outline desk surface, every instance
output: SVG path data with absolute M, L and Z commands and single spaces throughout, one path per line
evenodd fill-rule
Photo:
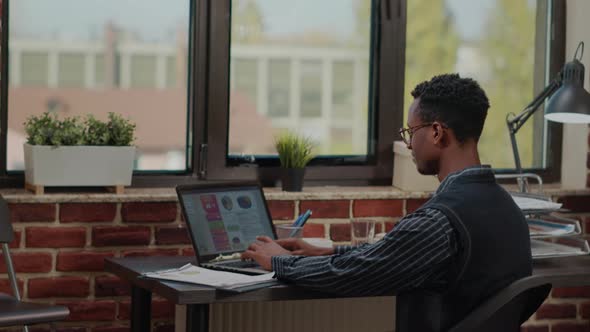
M 209 303 L 290 300 L 337 298 L 342 297 L 286 285 L 280 285 L 241 294 L 224 293 L 209 287 L 192 284 L 143 278 L 140 273 L 164 269 L 179 267 L 191 261 L 191 257 L 130 257 L 128 258 L 109 258 L 105 260 L 105 270 L 114 274 L 128 281 L 137 286 L 164 297 L 178 304 L 194 304 Z M 533 276 L 552 283 L 554 287 L 586 285 L 590 284 L 590 256 L 571 257 L 547 259 L 534 261 Z

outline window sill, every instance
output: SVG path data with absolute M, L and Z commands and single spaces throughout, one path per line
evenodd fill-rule
M 124 194 L 76 192 L 63 192 L 49 193 L 42 195 L 35 195 L 23 189 L 0 189 L 0 193 L 9 203 L 75 203 L 98 202 L 111 202 L 115 203 L 126 202 L 177 202 L 176 194 L 173 188 L 126 188 Z M 404 191 L 391 186 L 357 186 L 353 187 L 339 186 L 319 186 L 315 187 L 307 187 L 301 192 L 284 192 L 279 188 L 264 188 L 266 200 L 328 200 L 351 199 L 424 199 L 430 197 L 433 192 L 415 191 Z M 590 195 L 590 188 L 580 190 L 562 189 L 559 184 L 544 185 L 544 194 L 554 197 L 559 196 L 567 196 Z M 510 191 L 516 191 L 516 186 L 503 186 Z

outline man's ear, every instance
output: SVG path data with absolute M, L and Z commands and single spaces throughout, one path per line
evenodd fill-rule
M 440 147 L 444 147 L 448 145 L 449 143 L 449 138 L 444 126 L 438 122 L 434 122 L 432 126 L 433 126 L 433 130 L 432 132 L 434 144 Z

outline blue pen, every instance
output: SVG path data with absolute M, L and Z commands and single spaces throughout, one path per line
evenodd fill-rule
M 299 215 L 295 220 L 292 225 L 292 227 L 296 227 L 304 215 L 306 213 L 303 213 Z
M 303 227 L 309 217 L 311 216 L 312 212 L 312 211 L 308 209 L 303 215 L 296 226 L 301 227 Z
M 296 236 L 297 232 L 298 232 L 300 227 L 303 227 L 307 220 L 310 216 L 312 213 L 312 211 L 308 209 L 304 214 L 297 219 L 293 226 L 294 227 L 298 227 L 295 229 L 293 229 L 289 236 L 289 237 L 293 237 Z

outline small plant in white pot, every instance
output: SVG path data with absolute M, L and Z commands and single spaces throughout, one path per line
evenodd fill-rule
M 107 122 L 95 119 L 91 114 L 83 121 L 76 117 L 65 118 L 60 121 L 56 115 L 47 112 L 39 116 L 30 116 L 24 124 L 27 140 L 24 145 L 25 163 L 25 186 L 41 195 L 45 186 L 114 186 L 117 193 L 121 193 L 124 186 L 130 185 L 132 176 L 136 148 L 133 144 L 136 125 L 130 121 L 114 113 L 109 113 Z
M 282 190 L 287 191 L 302 191 L 305 168 L 308 163 L 314 156 L 313 151 L 317 144 L 312 139 L 295 134 L 291 132 L 287 132 L 282 134 L 275 139 L 275 146 L 280 160 L 281 168 Z

